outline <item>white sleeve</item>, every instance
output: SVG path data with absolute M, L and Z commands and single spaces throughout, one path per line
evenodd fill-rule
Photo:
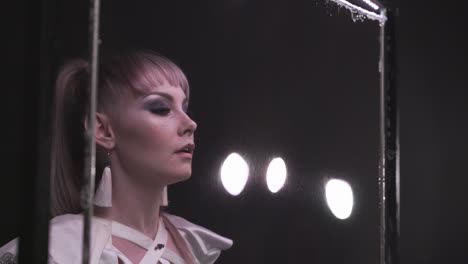
M 17 262 L 17 250 L 19 238 L 16 238 L 11 241 L 5 245 L 0 248 L 0 264 L 16 264 Z
M 232 240 L 213 232 L 205 228 L 192 223 L 183 218 L 174 215 L 166 214 L 165 215 L 176 228 L 182 236 L 187 242 L 194 256 L 198 261 L 199 263 L 206 264 L 213 264 L 217 260 L 221 253 L 221 251 L 229 249 L 233 244 Z
M 18 263 L 18 259 L 17 255 L 19 238 L 16 238 L 11 241 L 0 248 L 0 264 L 16 264 Z M 57 264 L 52 258 L 49 254 L 48 260 L 48 264 Z

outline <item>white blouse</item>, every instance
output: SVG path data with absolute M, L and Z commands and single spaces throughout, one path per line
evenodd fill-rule
M 185 264 L 183 258 L 165 246 L 168 240 L 168 232 L 161 217 L 156 237 L 153 239 L 134 229 L 123 224 L 94 216 L 91 226 L 91 245 L 90 264 L 118 264 L 119 260 L 125 264 L 133 264 L 125 255 L 112 244 L 112 236 L 122 238 L 132 242 L 148 250 L 139 263 L 144 264 Z M 50 221 L 49 238 L 49 264 L 81 264 L 83 224 L 83 216 L 79 214 L 68 214 L 55 217 Z M 164 214 L 175 227 L 186 241 L 197 262 L 201 264 L 210 264 L 214 263 L 222 251 L 231 247 L 233 243 L 230 239 L 221 236 L 207 229 L 192 223 L 180 217 L 168 214 Z M 14 263 L 17 247 L 18 237 L 0 248 L 0 263 Z

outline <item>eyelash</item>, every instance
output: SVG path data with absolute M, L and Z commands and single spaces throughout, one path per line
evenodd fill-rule
M 158 115 L 164 116 L 169 114 L 171 109 L 166 107 L 162 107 L 158 108 L 150 109 L 151 112 Z
M 167 116 L 171 111 L 171 107 L 163 104 L 158 106 L 157 105 L 153 105 L 155 106 L 149 108 L 149 111 L 154 114 L 162 116 Z M 189 116 L 191 116 L 191 112 L 187 109 L 184 109 L 184 113 L 188 115 Z

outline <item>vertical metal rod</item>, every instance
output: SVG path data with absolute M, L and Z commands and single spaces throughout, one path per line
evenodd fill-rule
M 92 225 L 94 191 L 95 187 L 96 155 L 95 139 L 94 135 L 97 103 L 97 91 L 98 69 L 99 35 L 99 26 L 100 0 L 90 0 L 89 29 L 89 49 L 90 75 L 89 90 L 90 92 L 89 109 L 87 121 L 87 128 L 85 132 L 86 147 L 85 151 L 84 178 L 84 182 L 81 196 L 82 206 L 84 213 L 83 245 L 82 260 L 82 264 L 88 264 L 90 261 L 90 253 L 91 223 Z
M 399 263 L 399 231 L 400 227 L 399 200 L 399 146 L 398 123 L 396 80 L 396 63 L 395 26 L 394 15 L 391 9 L 384 10 L 387 20 L 381 27 L 380 34 L 380 71 L 381 75 L 380 90 L 380 157 L 379 180 L 380 212 L 380 264 L 395 264 Z

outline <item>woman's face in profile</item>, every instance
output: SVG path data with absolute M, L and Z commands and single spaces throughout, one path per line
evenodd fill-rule
M 188 99 L 181 88 L 172 86 L 166 83 L 152 87 L 147 93 L 138 97 L 129 96 L 125 98 L 111 118 L 111 124 L 115 137 L 115 153 L 123 170 L 129 175 L 137 175 L 139 181 L 149 185 L 169 184 L 188 179 L 192 170 L 192 158 L 194 147 L 194 132 L 197 126 L 195 122 L 187 115 Z

